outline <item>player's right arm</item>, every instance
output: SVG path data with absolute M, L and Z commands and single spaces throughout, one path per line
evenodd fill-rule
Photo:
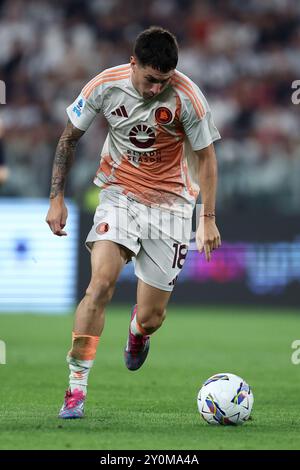
M 47 214 L 46 221 L 54 235 L 60 236 L 64 236 L 68 234 L 62 229 L 65 227 L 68 214 L 67 208 L 64 201 L 64 192 L 66 179 L 70 169 L 74 160 L 75 149 L 78 141 L 84 133 L 85 131 L 81 130 L 74 126 L 69 119 L 66 127 L 61 136 L 58 143 L 54 159 L 50 193 L 50 207 Z
M 74 159 L 75 148 L 78 141 L 91 124 L 102 108 L 103 98 L 105 92 L 109 87 L 111 83 L 115 83 L 115 78 L 128 78 L 130 71 L 130 64 L 106 70 L 101 73 L 88 82 L 74 102 L 66 109 L 69 119 L 68 123 L 58 143 L 54 160 L 50 196 L 50 207 L 46 219 L 53 233 L 58 236 L 67 235 L 63 229 L 66 223 L 67 215 L 67 209 L 64 202 L 64 190 L 66 178 Z

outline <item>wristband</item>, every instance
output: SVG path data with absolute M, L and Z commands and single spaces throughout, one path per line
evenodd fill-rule
M 208 213 L 200 215 L 200 217 L 209 217 L 210 218 L 215 217 L 215 213 Z

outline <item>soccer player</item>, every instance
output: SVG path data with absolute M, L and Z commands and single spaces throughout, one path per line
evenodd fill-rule
M 138 280 L 136 305 L 132 309 L 127 342 L 124 352 L 125 366 L 130 370 L 138 370 L 148 355 L 151 335 L 162 325 L 166 315 L 166 308 L 176 280 L 185 260 L 190 238 L 192 214 L 200 186 L 203 209 L 196 239 L 198 249 L 205 252 L 206 261 L 210 260 L 212 251 L 221 245 L 220 235 L 215 222 L 215 203 L 217 180 L 217 166 L 213 142 L 220 137 L 214 124 L 208 103 L 198 87 L 186 76 L 177 70 L 178 47 L 175 35 L 159 27 L 151 27 L 137 36 L 130 63 L 108 69 L 100 73 L 85 86 L 78 97 L 67 109 L 69 120 L 58 144 L 54 160 L 49 209 L 46 220 L 55 236 L 66 236 L 64 229 L 67 218 L 67 209 L 64 202 L 64 187 L 67 174 L 72 164 L 76 144 L 101 110 L 108 122 L 109 130 L 102 152 L 100 166 L 93 182 L 101 188 L 100 203 L 96 210 L 94 224 L 87 237 L 86 244 L 91 253 L 91 279 L 85 295 L 77 308 L 74 322 L 72 346 L 67 356 L 70 372 L 69 383 L 64 402 L 59 414 L 59 418 L 82 418 L 89 374 L 95 358 L 97 345 L 104 326 L 104 311 L 113 294 L 117 278 L 126 263 L 132 259 Z

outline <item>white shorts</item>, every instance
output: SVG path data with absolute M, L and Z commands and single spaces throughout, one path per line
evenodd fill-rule
M 133 253 L 132 259 L 135 269 L 135 275 L 144 282 L 154 287 L 167 291 L 172 291 L 177 278 L 182 268 L 187 254 L 191 231 L 192 220 L 155 207 L 146 206 L 124 195 L 111 190 L 106 189 L 101 191 L 99 197 L 101 201 L 95 212 L 94 224 L 87 237 L 86 246 L 90 252 L 93 242 L 101 240 L 110 240 L 125 247 Z

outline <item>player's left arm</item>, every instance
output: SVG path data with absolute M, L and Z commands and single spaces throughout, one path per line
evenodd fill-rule
M 215 210 L 217 186 L 218 174 L 217 165 L 217 161 L 213 143 L 210 144 L 210 145 L 200 150 L 194 151 L 199 159 L 199 181 L 202 204 L 202 208 L 199 223 L 196 234 L 196 243 L 200 253 L 205 252 L 206 261 L 210 261 L 212 251 L 218 248 L 221 244 L 221 239 L 219 231 L 216 225 Z
M 221 242 L 220 234 L 216 225 L 215 216 L 210 215 L 215 213 L 215 208 L 217 184 L 217 162 L 213 142 L 219 139 L 220 135 L 215 125 L 209 105 L 205 97 L 197 85 L 181 73 L 177 74 L 177 85 L 180 84 L 176 89 L 181 101 L 181 109 L 180 118 L 186 135 L 193 151 L 198 159 L 198 174 L 194 175 L 198 182 L 201 194 L 203 212 L 201 213 L 196 235 L 196 242 L 200 253 L 205 252 L 206 261 L 210 261 L 212 251 L 220 246 Z

